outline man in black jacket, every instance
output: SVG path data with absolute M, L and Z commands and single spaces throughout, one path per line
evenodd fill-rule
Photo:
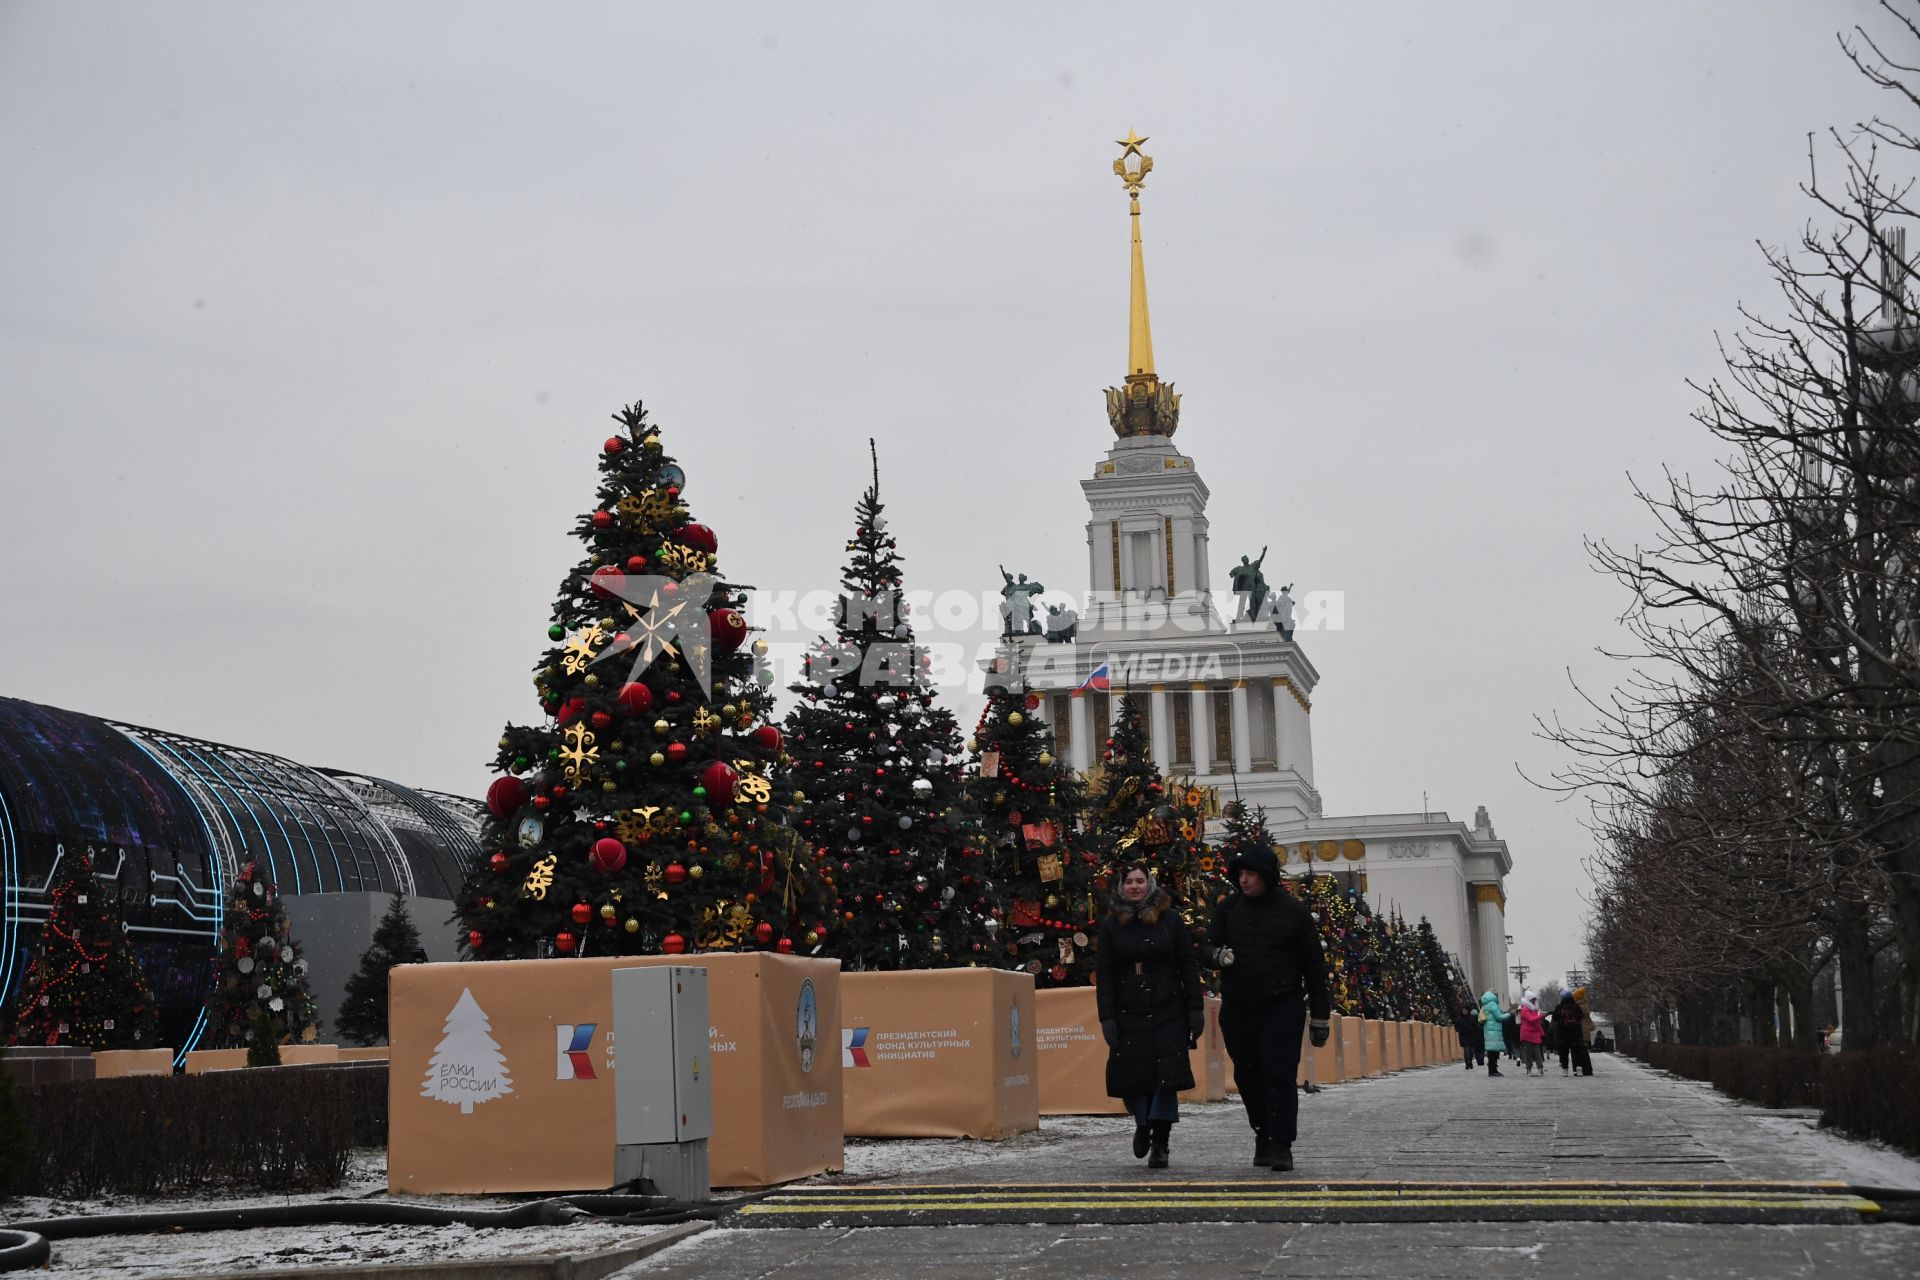
M 1316 1047 L 1326 1044 L 1330 1033 L 1330 998 L 1318 929 L 1308 909 L 1280 887 L 1280 865 L 1271 848 L 1255 847 L 1235 857 L 1227 869 L 1236 877 L 1238 890 L 1218 908 L 1208 933 L 1211 961 L 1222 970 L 1220 1026 L 1241 1096 L 1256 1137 L 1254 1165 L 1287 1172 L 1293 1168 L 1291 1145 L 1296 1136 L 1298 1101 L 1296 1086 L 1303 1026 L 1311 1015 L 1310 1037 Z

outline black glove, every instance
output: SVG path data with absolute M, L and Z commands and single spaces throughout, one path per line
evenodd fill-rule
M 1196 1046 L 1200 1038 L 1204 1035 L 1206 1027 L 1206 1017 L 1204 1009 L 1190 1011 L 1188 1021 L 1190 1047 Z
M 1116 1047 L 1119 1036 L 1119 1027 L 1116 1019 L 1102 1020 L 1101 1027 L 1103 1036 L 1107 1045 L 1110 1049 Z
M 1322 1047 L 1329 1042 L 1331 1029 L 1330 1019 L 1310 1019 L 1309 1037 L 1313 1047 Z

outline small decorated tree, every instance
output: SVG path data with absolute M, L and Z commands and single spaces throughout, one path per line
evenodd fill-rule
M 227 889 L 223 923 L 219 938 L 215 984 L 208 1001 L 209 1048 L 250 1048 L 256 1056 L 268 1057 L 267 1046 L 316 1041 L 319 1030 L 315 1004 L 308 982 L 307 963 L 291 933 L 291 924 L 276 887 L 258 863 L 248 862 Z
M 418 931 L 409 914 L 403 894 L 395 892 L 355 973 L 349 979 L 337 1020 L 338 1035 L 361 1046 L 387 1042 L 389 973 L 395 965 L 425 963 L 427 959 Z
M 927 652 L 916 644 L 905 601 L 897 544 L 887 528 L 875 457 L 873 481 L 858 502 L 833 635 L 817 644 L 805 659 L 802 679 L 791 688 L 800 699 L 786 721 L 788 748 L 804 799 L 797 825 L 839 894 L 842 922 L 828 951 L 852 970 L 925 968 L 987 962 L 984 926 L 994 905 L 975 826 L 965 816 L 960 735 L 950 712 L 935 704 Z
M 1100 907 L 1096 894 L 1097 854 L 1084 847 L 1075 821 L 1083 806 L 1082 790 L 1075 774 L 1052 754 L 1052 735 L 1036 715 L 1041 699 L 1027 690 L 1012 653 L 995 658 L 986 703 L 969 747 L 976 753 L 975 775 L 969 780 L 1002 904 L 996 967 L 1025 969 L 1040 987 L 1088 985 L 1091 981 Z
M 157 1012 L 154 996 L 127 942 L 115 898 L 100 885 L 93 866 L 94 849 L 62 853 L 52 885 L 50 910 L 20 990 L 9 1044 L 41 1046 L 72 1045 L 96 1050 L 150 1047 L 154 1042 Z
M 744 589 L 719 576 L 717 533 L 693 520 L 684 498 L 688 480 L 637 403 L 615 414 L 620 429 L 600 447 L 597 499 L 574 526 L 584 554 L 560 584 L 532 681 L 547 721 L 507 729 L 499 745 L 481 856 L 467 874 L 458 905 L 468 957 L 480 959 L 758 949 L 818 954 L 838 923 L 838 901 L 787 821 L 790 798 L 780 729 L 769 722 L 771 672 L 745 646 Z
M 1104 746 L 1101 763 L 1088 778 L 1086 843 L 1102 866 L 1096 887 L 1104 892 L 1121 866 L 1143 862 L 1176 904 L 1190 929 L 1203 931 L 1228 888 L 1221 862 L 1206 840 L 1208 792 L 1186 781 L 1165 779 L 1151 757 L 1149 737 L 1137 697 L 1131 693 L 1122 696 L 1118 718 Z

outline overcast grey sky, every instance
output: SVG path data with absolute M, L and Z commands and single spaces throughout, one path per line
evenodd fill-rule
M 1530 718 L 1577 705 L 1565 672 L 1604 684 L 1622 594 L 1587 568 L 1582 535 L 1644 536 L 1625 475 L 1706 467 L 1714 451 L 1686 417 L 1740 301 L 1772 306 L 1755 240 L 1788 240 L 1811 212 L 1798 195 L 1810 132 L 1859 120 L 1879 104 L 1836 50 L 1834 33 L 1875 15 L 1867 3 L 1056 5 L 0 4 L 0 693 L 478 795 L 501 724 L 537 716 L 529 678 L 613 409 L 644 398 L 687 470 L 694 514 L 717 529 L 727 575 L 769 589 L 832 584 L 874 436 L 911 587 L 995 589 L 997 562 L 1076 592 L 1087 585 L 1081 479 L 1111 443 L 1100 390 L 1124 375 L 1128 225 L 1111 142 L 1136 127 L 1157 163 L 1143 202 L 1158 370 L 1185 395 L 1179 442 L 1210 486 L 1215 571 L 1270 542 L 1269 578 L 1346 594 L 1346 631 L 1303 637 L 1322 676 L 1313 717 L 1318 780 L 1329 814 L 1489 807 L 1516 860 L 1509 886 L 1514 955 L 1549 973 L 1580 962 L 1581 811 L 1523 782 L 1554 764 Z

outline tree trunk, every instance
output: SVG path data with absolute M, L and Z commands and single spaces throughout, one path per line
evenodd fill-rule
M 1840 1008 L 1841 1040 L 1845 1050 L 1875 1048 L 1879 1040 L 1877 1003 L 1874 990 L 1868 912 L 1863 904 L 1843 900 L 1835 906 L 1835 936 Z

